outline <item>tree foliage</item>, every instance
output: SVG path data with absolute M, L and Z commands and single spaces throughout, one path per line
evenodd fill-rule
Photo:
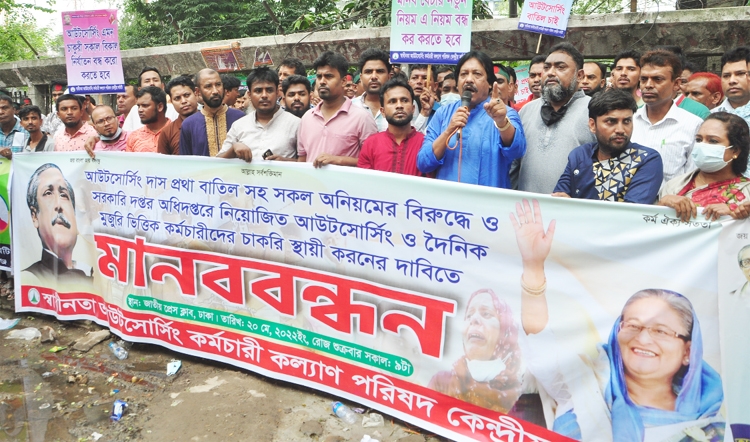
M 21 8 L 17 8 L 12 11 L 5 14 L 2 25 L 3 32 L 0 33 L 0 62 L 4 62 L 31 59 L 35 58 L 35 54 L 23 40 L 21 37 L 22 34 L 35 50 L 39 53 L 40 57 L 46 57 L 51 50 L 56 46 L 54 42 L 55 39 L 50 37 L 51 30 L 48 28 L 39 28 L 33 15 L 29 9 L 25 10 Z

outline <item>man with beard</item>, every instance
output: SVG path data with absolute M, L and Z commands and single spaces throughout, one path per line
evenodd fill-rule
M 361 79 L 365 88 L 365 93 L 352 99 L 353 103 L 369 111 L 373 117 L 379 132 L 386 131 L 388 124 L 380 110 L 380 91 L 382 86 L 389 78 L 391 67 L 388 53 L 378 49 L 371 48 L 364 51 L 361 55 L 359 62 L 359 68 L 361 71 Z
M 139 88 L 153 86 L 164 90 L 164 85 L 159 72 L 155 67 L 144 67 L 139 76 Z M 138 107 L 134 105 L 133 107 L 127 115 L 121 127 L 126 131 L 130 133 L 144 126 L 139 115 Z M 170 102 L 166 104 L 166 118 L 173 121 L 179 116 L 175 109 Z
M 327 50 L 314 61 L 313 66 L 316 72 L 316 84 L 321 102 L 302 117 L 298 133 L 298 162 L 312 162 L 314 167 L 321 167 L 329 164 L 356 167 L 358 155 L 363 141 L 378 130 L 371 113 L 356 105 L 344 95 L 344 78 L 347 74 L 348 62 L 343 56 Z
M 162 154 L 175 155 L 179 154 L 181 128 L 185 119 L 197 112 L 198 103 L 195 91 L 195 85 L 191 79 L 187 76 L 180 76 L 171 79 L 166 88 L 174 106 L 180 116 L 177 119 L 169 123 L 163 130 L 158 139 L 157 146 L 157 152 Z
M 417 159 L 417 166 L 422 173 L 435 172 L 438 179 L 502 188 L 510 188 L 509 170 L 512 161 L 523 156 L 526 150 L 526 141 L 523 128 L 517 112 L 500 99 L 511 88 L 507 77 L 502 78 L 506 81 L 497 82 L 491 58 L 483 52 L 471 51 L 461 57 L 456 67 L 458 87 L 462 94 L 469 92 L 471 97 L 468 107 L 458 101 L 439 108 L 429 124 L 425 138 Z
M 633 142 L 647 146 L 659 152 L 662 158 L 664 169 L 664 180 L 668 181 L 677 176 L 691 171 L 696 168 L 691 156 L 696 134 L 703 120 L 678 106 L 673 100 L 675 92 L 679 90 L 681 83 L 680 77 L 682 66 L 680 58 L 675 54 L 666 50 L 655 50 L 643 55 L 640 61 L 640 82 L 642 97 L 645 105 L 636 112 L 633 121 L 634 128 L 632 138 Z
M 167 104 L 166 95 L 161 88 L 153 86 L 149 86 L 140 89 L 136 94 L 138 115 L 143 126 L 135 131 L 128 133 L 126 144 L 126 152 L 148 152 L 155 153 L 157 150 L 157 141 L 163 129 L 170 121 L 166 116 L 166 112 Z
M 21 124 L 29 133 L 29 138 L 24 150 L 26 152 L 33 152 L 54 151 L 54 140 L 41 130 L 42 122 L 42 113 L 38 106 L 28 106 L 21 109 L 18 113 Z
M 632 50 L 627 50 L 617 54 L 614 60 L 614 66 L 612 72 L 612 87 L 616 89 L 624 89 L 632 95 L 639 108 L 643 106 L 643 102 L 638 94 L 641 66 L 640 62 L 641 56 L 639 52 Z
M 311 109 L 310 103 L 311 85 L 308 79 L 303 76 L 294 75 L 283 80 L 281 88 L 283 95 L 284 110 L 301 119 L 307 111 Z
M 136 100 L 135 94 L 136 90 L 135 86 L 128 84 L 124 85 L 125 91 L 124 93 L 118 93 L 116 96 L 117 114 L 118 116 L 119 126 L 122 127 L 124 123 L 126 117 L 134 106 L 135 106 Z
M 181 130 L 179 154 L 183 155 L 216 156 L 220 150 L 226 138 L 228 132 L 236 121 L 244 117 L 246 113 L 223 104 L 224 92 L 222 79 L 216 71 L 207 68 L 198 72 L 195 77 L 196 93 L 202 97 L 204 105 L 200 112 L 194 114 L 184 120 Z
M 363 144 L 358 160 L 357 166 L 361 168 L 370 169 L 416 176 L 425 176 L 417 168 L 416 160 L 424 139 L 424 135 L 412 126 L 411 121 L 415 110 L 414 103 L 414 92 L 408 84 L 398 79 L 388 80 L 383 86 L 380 95 L 381 111 L 388 124 L 387 129 L 367 138 Z
M 513 107 L 519 112 L 525 105 L 532 101 L 541 97 L 542 93 L 542 79 L 544 64 L 546 57 L 543 55 L 537 55 L 531 59 L 528 74 L 528 87 L 531 94 L 525 99 L 516 103 Z
M 251 71 L 247 78 L 248 95 L 255 110 L 248 115 L 238 120 L 228 132 L 218 157 L 225 158 L 238 158 L 248 161 L 277 160 L 296 161 L 297 132 L 300 122 L 299 118 L 285 111 L 277 104 L 278 84 L 279 79 L 276 72 L 266 67 L 260 67 Z
M 652 149 L 629 141 L 633 131 L 633 116 L 638 108 L 630 93 L 619 89 L 614 89 L 597 94 L 589 103 L 589 129 L 596 136 L 597 142 L 579 146 L 570 153 L 567 165 L 554 190 L 552 196 L 595 200 L 652 204 L 656 201 L 663 178 L 663 165 L 659 153 Z
M 592 97 L 598 92 L 604 89 L 606 85 L 606 68 L 603 64 L 596 62 L 585 62 L 583 66 L 584 76 L 580 83 L 580 88 L 587 96 Z
M 41 259 L 24 270 L 34 276 L 42 286 L 53 284 L 56 290 L 69 291 L 70 285 L 80 288 L 91 284 L 91 268 L 77 263 L 73 259 L 73 251 L 76 245 L 78 232 L 75 211 L 75 195 L 72 187 L 56 164 L 46 163 L 39 167 L 31 177 L 28 185 L 26 201 L 31 215 L 32 222 L 37 231 L 42 244 L 42 252 Z M 24 278 L 24 283 L 34 285 L 30 280 Z
M 116 151 L 120 152 L 126 150 L 128 134 L 119 127 L 119 123 L 115 114 L 111 107 L 104 105 L 98 105 L 92 113 L 92 119 L 93 125 L 99 135 L 99 139 L 94 146 L 93 151 Z
M 85 144 L 88 139 L 97 135 L 95 128 L 85 122 L 83 118 L 84 112 L 82 107 L 84 102 L 83 97 L 75 95 L 66 94 L 59 97 L 56 104 L 57 113 L 64 125 L 64 130 L 58 132 L 55 137 L 54 144 L 55 151 L 78 151 L 85 150 Z
M 588 104 L 591 99 L 578 89 L 578 84 L 583 78 L 583 58 L 579 51 L 569 43 L 560 43 L 552 47 L 544 62 L 543 72 L 542 99 L 533 101 L 522 108 L 520 115 L 527 138 L 527 146 L 526 155 L 521 159 L 518 177 L 518 189 L 530 192 L 550 194 L 564 170 L 569 153 L 580 145 L 596 141 L 588 126 Z

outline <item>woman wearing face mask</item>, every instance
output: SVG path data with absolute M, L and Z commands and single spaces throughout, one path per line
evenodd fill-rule
M 451 370 L 438 372 L 430 381 L 428 387 L 442 393 L 479 406 L 504 413 L 508 413 L 521 395 L 522 386 L 521 371 L 521 353 L 518 343 L 518 328 L 514 321 L 510 307 L 500 299 L 492 290 L 482 289 L 472 294 L 466 308 L 462 333 L 464 351 L 464 355 L 455 362 Z
M 658 204 L 674 208 L 683 222 L 697 216 L 697 207 L 703 208 L 706 219 L 715 220 L 724 215 L 729 215 L 736 219 L 744 219 L 750 215 L 750 181 L 743 176 L 748 164 L 748 152 L 750 148 L 750 131 L 746 122 L 738 116 L 724 112 L 718 112 L 712 114 L 706 119 L 697 132 L 692 154 L 697 170 L 672 179 L 663 187 Z

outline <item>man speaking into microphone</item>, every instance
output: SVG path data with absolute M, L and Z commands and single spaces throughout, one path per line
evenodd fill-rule
M 418 168 L 424 173 L 436 172 L 436 178 L 446 180 L 503 188 L 510 188 L 509 168 L 513 160 L 522 157 L 526 150 L 526 141 L 518 113 L 504 102 L 501 97 L 512 96 L 512 86 L 508 75 L 502 68 L 496 78 L 490 57 L 483 52 L 471 51 L 462 56 L 456 67 L 457 86 L 462 95 L 462 100 L 441 107 L 436 112 L 430 123 L 417 159 Z

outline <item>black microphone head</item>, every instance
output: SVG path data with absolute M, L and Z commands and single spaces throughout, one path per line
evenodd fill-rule
M 461 100 L 461 106 L 463 106 L 468 107 L 471 101 L 472 96 L 472 92 L 468 90 L 464 90 Z

